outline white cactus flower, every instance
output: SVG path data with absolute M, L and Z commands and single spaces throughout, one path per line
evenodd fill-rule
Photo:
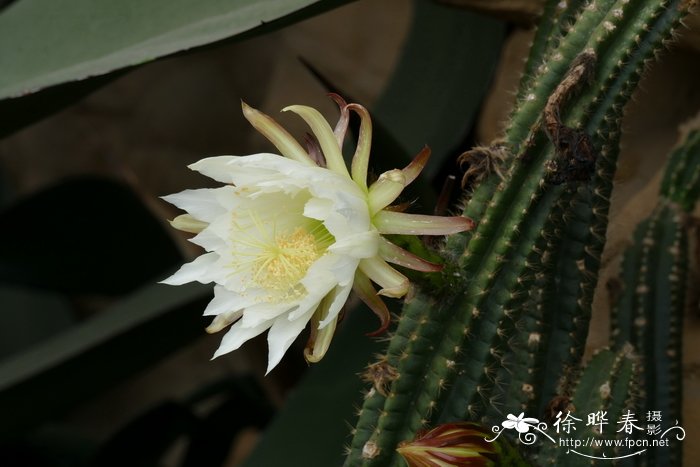
M 285 108 L 303 117 L 318 141 L 307 151 L 270 117 L 244 104 L 243 113 L 253 126 L 271 141 L 281 154 L 210 157 L 193 164 L 189 167 L 224 184 L 220 188 L 189 190 L 163 198 L 188 213 L 171 221 L 175 228 L 197 234 L 190 240 L 205 249 L 206 253 L 187 264 L 163 282 L 174 286 L 194 281 L 214 284 L 214 297 L 203 314 L 215 316 L 208 332 L 216 332 L 232 324 L 214 357 L 236 350 L 250 339 L 268 330 L 268 372 L 276 366 L 294 340 L 310 321 L 311 331 L 305 354 L 308 362 L 320 361 L 329 346 L 340 312 L 353 288 L 381 319 L 380 333 L 388 327 L 390 318 L 387 308 L 378 296 L 402 297 L 409 289 L 409 280 L 386 261 L 422 271 L 438 271 L 440 266 L 421 259 L 384 239 L 381 234 L 442 235 L 467 230 L 473 223 L 465 217 L 442 217 L 413 215 L 386 209 L 423 168 L 429 154 L 426 148 L 406 169 L 386 172 L 369 187 L 366 181 L 371 139 L 371 123 L 368 111 L 356 104 L 347 104 L 338 96 L 332 95 L 341 108 L 341 117 L 334 131 L 318 111 L 306 106 L 293 106 Z M 351 110 L 361 116 L 361 128 L 350 172 L 345 165 L 341 150 Z M 382 289 L 377 293 L 371 282 L 378 284 Z

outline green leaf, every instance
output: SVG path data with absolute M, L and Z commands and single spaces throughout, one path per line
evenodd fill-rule
M 98 465 L 104 467 L 120 467 L 126 465 L 156 466 L 167 450 L 181 437 L 185 436 L 197 426 L 198 420 L 188 407 L 183 404 L 172 401 L 164 401 L 132 420 L 118 431 L 99 449 L 93 460 L 93 465 Z
M 122 183 L 101 177 L 83 177 L 70 180 L 27 197 L 0 214 L 0 224 L 14 227 L 3 231 L 3 240 L 0 244 L 0 281 L 75 294 L 86 293 L 112 295 L 130 292 L 145 283 L 164 279 L 168 270 L 182 262 L 181 255 L 171 236 L 132 190 Z
M 23 128 L 55 113 L 89 95 L 103 86 L 126 73 L 131 68 L 88 79 L 60 84 L 23 97 L 0 100 L 0 115 L 8 115 L 13 117 L 0 120 L 0 140 Z
M 19 351 L 30 347 L 74 325 L 75 318 L 68 299 L 58 294 L 26 287 L 10 287 L 0 283 L 0 303 L 2 303 L 2 313 L 0 313 L 0 360 Z
M 267 28 L 278 27 L 279 23 L 268 24 L 295 12 L 293 17 L 285 19 L 282 25 L 345 3 L 349 0 L 328 0 L 321 2 L 310 0 L 148 0 L 66 0 L 59 2 L 52 0 L 22 0 L 11 5 L 0 16 L 0 99 L 21 96 L 52 85 L 103 74 L 128 66 L 137 65 L 166 55 L 204 45 L 246 32 L 263 25 Z
M 91 319 L 60 334 L 20 354 L 0 362 L 0 411 L 2 417 L 0 436 L 18 435 L 38 422 L 60 415 L 89 397 L 100 393 L 132 374 L 149 366 L 197 337 L 204 335 L 205 320 L 200 315 L 211 295 L 211 287 L 195 284 L 176 287 L 152 285 L 125 299 Z
M 498 60 L 500 47 L 505 33 L 504 23 L 463 10 L 437 5 L 430 2 L 415 0 L 414 5 L 414 21 L 400 61 L 385 92 L 376 105 L 373 114 L 403 147 L 406 153 L 415 154 L 426 144 L 432 148 L 432 158 L 424 172 L 424 176 L 433 179 L 446 161 L 456 159 L 460 152 L 459 146 L 468 134 L 474 122 Z
M 253 376 L 237 376 L 223 382 L 225 400 L 217 405 L 205 415 L 194 431 L 189 435 L 189 445 L 181 467 L 195 467 L 224 465 L 236 436 L 245 429 L 253 427 L 261 430 L 267 425 L 274 415 L 274 409 L 265 396 L 265 392 Z M 214 394 L 213 398 L 220 398 L 221 394 Z M 207 400 L 206 404 L 211 404 L 211 400 Z
M 358 375 L 370 361 L 371 356 L 381 350 L 382 344 L 364 335 L 376 327 L 376 318 L 364 305 L 351 311 L 340 327 L 327 354 L 322 361 L 312 367 L 292 394 L 279 415 L 273 422 L 244 465 L 246 467 L 269 466 L 303 467 L 341 465 L 344 453 L 343 446 L 349 442 L 350 424 L 355 419 L 354 408 L 361 404 L 361 389 L 365 386 Z

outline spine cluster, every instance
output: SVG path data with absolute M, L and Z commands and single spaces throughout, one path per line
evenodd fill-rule
M 688 3 L 680 0 L 603 0 L 562 2 L 548 0 L 518 93 L 518 100 L 502 140 L 491 148 L 499 169 L 483 178 L 464 202 L 464 215 L 478 222 L 477 228 L 468 233 L 450 236 L 443 253 L 456 265 L 445 270 L 440 298 L 420 290 L 406 303 L 381 364 L 391 368 L 392 379 L 370 388 L 358 416 L 346 466 L 379 466 L 404 465 L 395 450 L 399 442 L 414 438 L 418 430 L 459 419 L 498 424 L 504 414 L 526 412 L 538 417 L 549 402 L 563 390 L 566 373 L 579 364 L 588 330 L 591 305 L 607 223 L 610 190 L 617 156 L 622 111 L 638 81 L 645 65 L 661 49 L 684 13 Z M 610 372 L 627 364 L 611 364 Z M 479 148 L 480 154 L 489 154 L 489 148 Z M 628 362 L 618 355 L 611 360 Z
M 670 156 L 661 186 L 658 202 L 651 215 L 637 226 L 632 243 L 625 251 L 620 276 L 608 283 L 612 303 L 611 326 L 611 344 L 616 350 L 631 344 L 639 360 L 640 393 L 638 410 L 641 414 L 657 411 L 663 414 L 662 426 L 666 428 L 681 421 L 682 379 L 681 371 L 683 315 L 686 309 L 686 293 L 688 278 L 690 214 L 700 194 L 700 130 L 690 131 Z M 652 450 L 645 458 L 646 465 L 679 465 L 682 455 L 680 442 L 674 442 L 669 449 Z

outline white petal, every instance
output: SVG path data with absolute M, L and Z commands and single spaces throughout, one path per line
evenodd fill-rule
M 333 208 L 333 203 L 331 199 L 312 198 L 305 204 L 303 212 L 304 216 L 314 219 L 322 221 L 329 217 L 331 212 Z
M 278 303 L 267 303 L 263 302 L 247 307 L 241 321 L 243 327 L 254 327 L 260 324 L 259 323 L 276 319 L 281 315 L 286 314 L 295 309 L 296 309 L 296 303 L 290 303 L 286 302 Z
M 203 314 L 205 316 L 217 315 L 221 313 L 228 312 L 234 310 L 242 309 L 245 305 L 241 306 L 238 302 L 240 296 L 238 293 L 230 291 L 219 285 L 214 286 L 214 297 L 207 306 Z
M 320 361 L 326 353 L 329 347 L 336 330 L 337 318 L 335 318 L 328 323 L 323 329 L 318 329 L 312 342 L 308 342 L 304 353 L 307 362 L 314 363 Z M 312 316 L 311 322 L 314 326 L 314 320 Z
M 287 350 L 305 327 L 315 310 L 315 307 L 308 309 L 300 316 L 296 319 L 290 320 L 284 315 L 275 320 L 268 334 L 268 343 L 269 349 L 267 373 L 269 373 L 280 361 Z
M 316 198 L 311 199 L 328 199 L 333 204 L 321 203 L 313 206 L 315 215 L 310 217 L 319 218 L 322 214 L 324 225 L 337 239 L 347 235 L 370 230 L 369 206 L 363 194 L 359 193 L 357 186 L 351 183 L 345 182 L 345 185 L 352 185 L 354 189 L 350 189 L 345 186 L 339 186 L 328 183 L 319 183 L 308 189 Z
M 315 309 L 323 298 L 325 296 L 332 290 L 335 285 L 334 280 L 327 280 L 319 281 L 303 299 L 297 303 L 297 305 L 288 315 L 288 320 L 295 320 L 306 313 L 310 309 Z
M 229 246 L 231 242 L 233 234 L 232 230 L 233 226 L 232 221 L 232 215 L 230 212 L 225 215 L 218 218 L 214 221 L 203 231 L 208 235 L 216 236 Z M 190 240 L 197 244 L 197 236 Z
M 337 283 L 342 286 L 350 284 L 354 281 L 355 272 L 357 271 L 361 260 L 349 256 L 337 255 L 333 255 L 337 259 L 333 265 L 329 270 L 335 278 Z
M 237 156 L 218 156 L 216 157 L 211 157 L 200 160 L 188 166 L 191 169 L 199 172 L 217 181 L 227 184 L 232 183 L 231 173 L 231 169 L 229 166 L 229 162 L 237 158 Z
M 196 219 L 209 223 L 226 212 L 226 210 L 219 201 L 219 197 L 225 193 L 225 196 L 236 196 L 230 191 L 231 187 L 220 187 L 222 188 L 208 189 L 185 190 L 179 193 L 164 196 L 163 199 L 181 209 L 186 211 Z
M 191 242 L 202 247 L 208 252 L 220 250 L 226 246 L 228 242 L 217 233 L 215 229 L 206 228 L 190 239 Z
M 236 321 L 242 316 L 243 310 L 236 310 L 219 314 L 214 318 L 212 322 L 205 330 L 209 333 L 216 333 L 228 326 L 232 323 Z
M 306 311 L 310 307 L 319 303 L 338 283 L 338 279 L 332 268 L 338 263 L 338 256 L 326 254 L 313 263 L 309 269 L 306 275 L 300 282 L 306 289 L 308 293 L 298 304 L 298 308 L 290 313 L 290 319 L 295 319 Z
M 378 252 L 380 236 L 376 230 L 368 230 L 344 237 L 336 240 L 336 242 L 327 249 L 335 254 L 346 255 L 360 259 L 375 256 Z
M 181 285 L 190 282 L 197 281 L 203 283 L 209 283 L 216 279 L 216 275 L 217 269 L 215 265 L 218 260 L 218 254 L 214 253 L 208 253 L 198 257 L 190 263 L 184 264 L 176 273 L 161 282 L 170 285 Z
M 242 327 L 242 320 L 238 320 L 224 336 L 219 347 L 215 353 L 213 358 L 216 358 L 222 355 L 238 349 L 245 342 L 257 336 L 269 328 L 274 323 L 271 321 L 263 322 L 254 327 Z
M 181 231 L 191 233 L 195 233 L 197 234 L 203 231 L 208 225 L 208 223 L 198 220 L 189 214 L 183 214 L 178 216 L 171 221 L 169 221 L 172 227 Z
M 339 313 L 343 306 L 346 302 L 350 292 L 352 289 L 352 283 L 344 286 L 338 286 L 333 290 L 332 295 L 333 300 L 330 305 L 326 316 L 319 324 L 319 329 L 325 328 L 328 325 L 336 320 Z
M 380 285 L 382 288 L 378 293 L 382 295 L 398 298 L 404 296 L 408 291 L 410 283 L 408 279 L 402 274 L 393 268 L 380 257 L 373 257 L 360 260 L 359 269 L 374 282 Z
M 237 156 L 222 156 L 205 158 L 189 166 L 190 168 L 218 181 L 233 184 L 240 187 L 253 186 L 259 183 L 267 182 L 282 175 L 288 175 L 292 173 L 319 170 L 325 170 L 318 167 L 312 167 L 276 154 L 260 153 L 243 157 Z

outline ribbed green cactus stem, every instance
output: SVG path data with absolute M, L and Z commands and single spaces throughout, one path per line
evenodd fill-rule
M 688 273 L 688 217 L 700 194 L 700 131 L 694 130 L 687 133 L 683 141 L 670 155 L 660 190 L 658 203 L 651 215 L 637 226 L 632 243 L 625 252 L 620 277 L 608 283 L 613 304 L 611 324 L 611 340 L 614 347 L 619 348 L 631 344 L 640 357 L 640 374 L 642 394 L 640 408 L 642 413 L 659 412 L 663 418 L 661 424 L 664 429 L 682 420 L 681 402 L 682 398 L 682 326 L 686 305 L 686 292 Z M 682 443 L 671 439 L 670 448 L 650 451 L 637 465 L 679 465 L 682 458 Z
M 620 427 L 618 423 L 624 413 L 631 412 L 634 407 L 634 395 L 636 391 L 636 362 L 630 347 L 616 352 L 605 349 L 596 353 L 582 372 L 571 393 L 553 402 L 551 408 L 549 432 L 555 439 L 556 443 L 543 442 L 541 450 L 537 456 L 538 465 L 572 466 L 591 466 L 593 457 L 610 459 L 619 455 L 614 446 L 608 446 L 602 441 L 620 439 L 627 435 L 618 431 Z M 602 414 L 601 418 L 589 420 L 591 414 Z M 575 417 L 569 419 L 572 423 L 567 430 L 566 416 Z M 560 438 L 567 440 L 564 446 L 560 445 Z M 590 422 L 601 421 L 600 425 Z
M 530 266 L 529 277 L 525 276 L 518 286 L 516 298 L 506 305 L 506 317 L 504 325 L 508 327 L 508 332 L 497 346 L 504 349 L 502 354 L 503 364 L 497 374 L 492 407 L 485 408 L 488 419 L 496 419 L 500 414 L 521 411 L 538 416 L 543 411 L 537 409 L 543 392 L 552 395 L 552 386 L 556 386 L 567 362 L 569 366 L 577 366 L 584 339 L 575 339 L 578 334 L 576 326 L 577 315 L 570 312 L 571 307 L 560 306 L 558 310 L 552 305 L 566 296 L 576 296 L 577 289 L 563 290 L 559 285 L 568 286 L 565 266 L 572 252 L 566 249 L 563 240 L 570 227 L 577 226 L 573 219 L 563 219 L 570 215 L 577 190 L 573 188 L 565 191 L 553 208 L 527 261 Z M 508 319 L 508 315 L 520 317 L 515 319 Z
M 506 305 L 517 299 L 517 284 L 533 280 L 540 267 L 529 260 L 538 257 L 537 244 L 557 203 L 570 189 L 575 191 L 573 203 L 583 211 L 580 236 L 575 237 L 581 253 L 586 274 L 596 275 L 599 246 L 591 248 L 591 238 L 602 245 L 600 226 L 606 218 L 609 190 L 616 154 L 605 143 L 617 138 L 622 107 L 633 90 L 644 63 L 660 45 L 682 14 L 682 2 L 596 0 L 583 9 L 578 19 L 547 56 L 551 57 L 527 79 L 527 92 L 523 92 L 505 136 L 509 169 L 503 180 L 494 175 L 482 182 L 466 205 L 465 214 L 478 222 L 478 228 L 466 235 L 450 237 L 445 252 L 460 267 L 450 271 L 462 281 L 449 278 L 455 286 L 436 299 L 421 291 L 405 306 L 384 360 L 397 374 L 384 395 L 374 389 L 368 393 L 357 424 L 346 465 L 402 465 L 394 449 L 399 442 L 412 439 L 418 429 L 430 424 L 481 416 L 495 401 L 496 378 L 510 339 L 518 329 L 509 320 L 520 319 L 521 310 L 509 310 Z M 597 151 L 599 158 L 590 182 L 583 179 L 586 174 L 569 156 L 580 149 L 576 144 L 568 150 L 549 124 L 554 114 L 562 116 L 565 126 L 553 128 L 585 140 L 581 129 L 591 136 L 589 161 Z M 590 302 L 591 286 L 576 282 L 573 302 L 584 311 Z M 546 119 L 542 116 L 546 107 L 557 109 Z M 592 85 L 583 78 L 596 69 Z M 576 74 L 574 63 L 585 66 L 584 73 Z M 556 186 L 551 179 L 563 176 L 564 183 Z M 554 236 L 563 234 L 554 228 Z
M 540 335 L 549 358 L 556 362 L 549 365 L 554 376 L 544 378 L 554 388 L 563 372 L 566 361 L 576 363 L 585 342 L 591 298 L 596 278 L 598 260 L 603 241 L 612 173 L 617 152 L 616 146 L 621 105 L 629 96 L 634 86 L 642 62 L 641 57 L 648 57 L 654 49 L 652 45 L 642 52 L 634 46 L 629 49 L 605 48 L 615 59 L 615 66 L 603 66 L 601 70 L 606 70 L 604 83 L 620 92 L 614 96 L 604 93 L 598 97 L 592 97 L 587 105 L 575 106 L 573 110 L 587 109 L 596 112 L 598 103 L 605 101 L 609 112 L 596 122 L 589 121 L 586 125 L 601 145 L 601 155 L 593 182 L 578 187 L 565 225 L 560 226 L 559 237 L 567 224 L 570 232 L 561 239 L 563 260 L 553 275 L 559 283 L 550 296 L 549 312 L 571 317 L 571 321 L 563 320 L 560 334 L 561 345 L 548 345 L 550 334 L 546 328 Z M 476 415 L 484 405 L 494 405 L 498 408 L 507 405 L 485 389 L 489 387 L 489 375 L 477 376 L 480 368 L 493 368 L 509 349 L 491 345 L 485 366 L 482 360 L 469 353 L 469 357 L 474 364 L 473 382 L 461 376 L 453 386 L 452 391 L 455 409 L 465 402 L 459 399 L 465 394 L 476 394 L 467 404 Z M 603 16 L 604 30 L 611 33 L 618 31 L 622 34 L 630 34 L 623 27 L 618 28 L 612 19 L 620 17 L 619 8 L 626 5 L 618 3 L 611 5 L 607 16 Z M 488 326 L 495 328 L 497 333 L 503 335 L 506 328 L 504 322 L 513 317 L 501 314 L 495 327 L 486 319 L 486 327 L 473 332 L 479 340 L 488 335 Z M 537 381 L 537 385 L 527 383 L 513 384 L 507 380 L 498 382 L 501 386 L 532 388 L 536 390 L 543 378 L 541 374 L 530 381 Z M 527 269 L 515 279 L 518 284 L 526 283 L 533 272 Z M 636 62 L 638 68 L 625 69 L 617 68 L 619 63 L 631 64 Z M 587 8 L 582 15 L 583 20 L 587 14 L 599 15 L 601 11 Z M 609 44 L 610 40 L 602 36 L 591 40 L 596 43 Z M 670 27 L 675 20 L 657 22 L 657 27 Z M 577 28 L 576 25 L 562 43 L 562 47 L 566 48 L 568 40 Z M 604 135 L 609 136 L 609 146 L 603 145 Z M 640 21 L 625 22 L 640 27 Z M 447 414 L 445 419 L 457 415 L 456 409 L 452 414 Z M 674 12 L 660 8 L 672 17 Z M 512 269 L 513 263 L 512 259 L 507 265 Z M 504 287 L 512 292 L 515 287 Z M 478 324 L 478 319 L 473 319 L 473 325 Z M 616 78 L 624 77 L 621 84 Z M 467 251 L 475 244 L 472 240 Z M 621 57 L 631 57 L 621 62 Z M 485 284 L 482 289 L 489 290 Z

